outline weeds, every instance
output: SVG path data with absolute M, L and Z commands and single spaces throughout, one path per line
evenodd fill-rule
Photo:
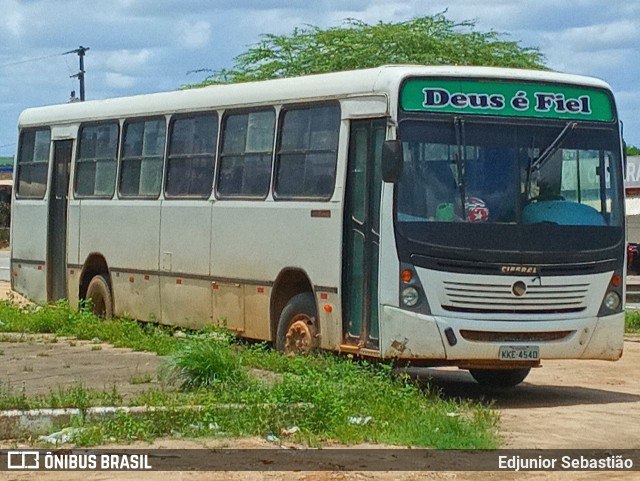
M 216 339 L 198 340 L 188 344 L 174 354 L 172 360 L 173 369 L 177 371 L 182 379 L 183 388 L 211 387 L 217 384 L 223 384 L 246 383 L 248 377 L 246 371 L 241 368 L 239 356 L 235 353 L 232 346 L 227 341 Z
M 122 395 L 117 390 L 114 385 L 111 390 L 100 390 L 88 389 L 81 385 L 74 386 L 70 388 L 64 389 L 51 390 L 48 394 L 28 397 L 24 386 L 18 390 L 0 385 L 0 409 L 30 409 L 53 408 L 77 408 L 83 410 L 93 406 L 110 405 L 118 405 L 123 403 Z
M 636 310 L 628 310 L 625 314 L 625 331 L 629 333 L 640 333 L 640 311 Z
M 153 381 L 153 377 L 151 374 L 147 373 L 142 373 L 144 374 L 135 374 L 130 377 L 129 382 L 130 384 L 135 385 L 147 384 L 152 382 Z
M 61 336 L 71 336 L 170 356 L 166 374 L 183 388 L 180 392 L 151 390 L 138 396 L 132 403 L 164 408 L 142 417 L 120 413 L 110 419 L 92 422 L 82 419 L 74 420 L 74 444 L 86 446 L 112 441 L 150 440 L 159 436 L 285 436 L 298 443 L 315 446 L 332 442 L 353 443 L 367 442 L 447 448 L 497 448 L 497 414 L 477 403 L 441 400 L 436 393 L 422 390 L 407 376 L 395 376 L 390 365 L 373 365 L 327 354 L 305 357 L 285 357 L 274 351 L 266 343 L 250 344 L 240 342 L 224 330 L 208 329 L 195 333 L 188 332 L 177 340 L 170 328 L 123 319 L 110 321 L 98 320 L 85 309 L 75 312 L 62 302 L 54 306 L 22 309 L 10 304 L 0 302 L 0 316 L 3 320 L 2 331 L 24 333 L 49 332 Z M 83 409 L 101 403 L 117 405 L 123 402 L 116 391 L 104 393 L 78 388 L 31 400 L 22 393 L 0 395 L 0 405 L 25 408 L 48 404 L 52 407 L 71 406 Z M 131 376 L 130 383 L 143 383 L 152 380 L 145 376 Z M 198 405 L 199 409 L 182 409 L 190 405 Z

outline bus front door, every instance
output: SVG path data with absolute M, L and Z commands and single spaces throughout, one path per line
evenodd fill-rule
M 343 258 L 342 309 L 344 343 L 361 345 L 374 349 L 378 348 L 379 331 L 378 318 L 378 260 L 380 236 L 379 221 L 381 188 L 382 184 L 380 166 L 381 151 L 386 132 L 386 119 L 372 119 L 352 121 L 351 125 L 343 243 Z
M 66 266 L 67 209 L 68 197 L 69 169 L 72 156 L 73 140 L 54 141 L 54 154 L 52 179 L 49 198 L 49 207 L 47 238 L 47 296 L 49 302 L 67 297 Z

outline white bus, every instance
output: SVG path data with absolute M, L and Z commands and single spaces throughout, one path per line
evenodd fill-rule
M 620 124 L 609 85 L 593 78 L 540 71 L 462 67 L 387 66 L 373 69 L 231 85 L 28 109 L 20 116 L 12 224 L 12 288 L 38 302 L 92 300 L 94 312 L 193 328 L 221 324 L 247 338 L 271 341 L 283 352 L 303 352 L 320 349 L 433 366 L 451 365 L 470 370 L 475 379 L 488 385 L 514 386 L 544 359 L 617 359 L 623 354 L 625 238 Z

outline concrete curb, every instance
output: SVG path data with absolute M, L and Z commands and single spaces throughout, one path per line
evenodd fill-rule
M 33 435 L 40 435 L 49 434 L 53 431 L 71 423 L 72 419 L 76 417 L 83 417 L 88 420 L 98 421 L 113 418 L 116 414 L 124 413 L 136 416 L 143 416 L 151 412 L 176 411 L 190 410 L 195 411 L 202 411 L 203 405 L 175 407 L 174 408 L 137 406 L 131 407 L 92 407 L 84 411 L 78 408 L 43 409 L 25 410 L 9 410 L 0 412 L 0 440 L 14 439 L 28 434 Z
M 52 434 L 53 432 L 71 424 L 73 418 L 80 417 L 92 421 L 100 421 L 112 418 L 121 413 L 125 413 L 134 416 L 144 416 L 150 413 L 159 412 L 191 411 L 198 412 L 202 411 L 206 408 L 201 405 L 169 407 L 164 406 L 102 407 L 92 407 L 84 411 L 78 408 L 41 409 L 27 410 L 12 410 L 0 411 L 0 440 L 16 439 L 28 435 L 35 436 Z M 208 407 L 223 410 L 238 410 L 256 406 L 242 403 L 224 403 Z M 298 408 L 313 408 L 313 403 L 291 403 L 284 406 Z M 264 403 L 257 406 L 268 407 L 274 407 L 272 403 Z

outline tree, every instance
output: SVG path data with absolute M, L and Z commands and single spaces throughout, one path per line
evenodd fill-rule
M 290 35 L 263 34 L 259 42 L 236 57 L 232 68 L 213 71 L 203 82 L 187 87 L 198 87 L 212 84 L 251 81 L 380 66 L 386 64 L 465 65 L 493 66 L 544 69 L 543 56 L 537 48 L 521 47 L 518 42 L 505 40 L 496 31 L 482 32 L 476 30 L 475 21 L 453 22 L 440 13 L 433 16 L 425 16 L 398 23 L 388 23 L 382 22 L 372 25 L 353 19 L 346 20 L 343 26 L 323 29 L 313 25 L 294 29 Z
M 640 148 L 637 147 L 632 145 L 627 145 L 626 148 L 626 154 L 629 156 L 636 156 L 640 155 Z

